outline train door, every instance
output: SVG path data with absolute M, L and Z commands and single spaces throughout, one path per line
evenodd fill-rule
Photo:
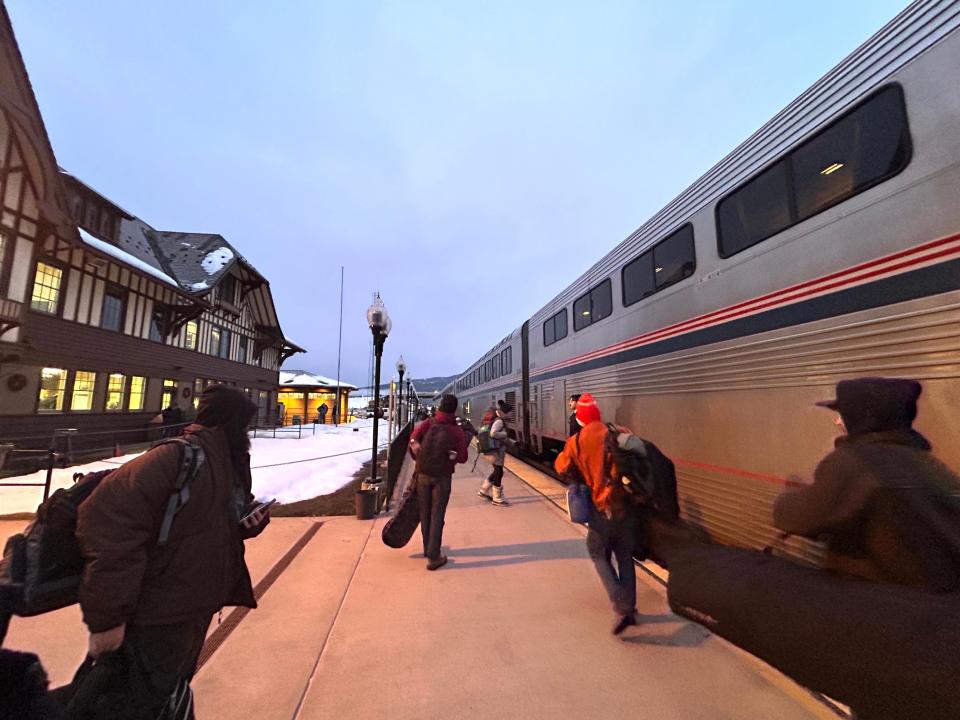
M 541 439 L 541 420 L 542 416 L 541 411 L 541 389 L 539 384 L 530 385 L 530 400 L 527 414 L 529 422 L 530 434 L 530 451 L 536 455 L 540 455 Z
M 522 373 L 521 390 L 521 416 L 522 427 L 521 444 L 528 452 L 532 452 L 529 414 L 528 410 L 530 403 L 529 362 L 529 321 L 525 321 L 521 329 L 521 369 Z

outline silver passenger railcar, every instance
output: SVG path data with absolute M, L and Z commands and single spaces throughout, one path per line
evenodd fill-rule
M 954 441 L 960 422 L 960 88 L 960 6 L 956 2 L 915 2 L 473 365 L 453 384 L 475 421 L 493 399 L 516 397 L 516 434 L 527 451 L 550 459 L 566 439 L 567 395 L 589 391 L 595 395 L 606 419 L 625 424 L 657 443 L 676 462 L 683 512 L 721 541 L 757 547 L 771 542 L 770 504 L 798 476 L 808 478 L 836 435 L 830 417 L 812 403 L 828 397 L 840 379 L 869 375 L 912 377 L 924 383 L 918 428 L 930 438 L 939 456 L 954 467 L 960 466 L 960 446 Z M 494 369 L 504 347 L 513 349 L 510 373 Z M 817 547 L 797 541 L 791 550 L 814 560 Z

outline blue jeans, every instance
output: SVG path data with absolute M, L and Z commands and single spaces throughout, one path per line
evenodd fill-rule
M 636 578 L 633 557 L 636 517 L 629 511 L 625 517 L 609 519 L 594 509 L 588 527 L 587 548 L 616 614 L 621 616 L 630 615 L 636 611 Z M 616 568 L 613 563 L 614 555 L 616 559 Z

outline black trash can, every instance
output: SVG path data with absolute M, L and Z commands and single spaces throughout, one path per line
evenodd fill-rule
M 355 494 L 355 503 L 357 519 L 366 520 L 374 518 L 376 511 L 376 504 L 378 493 L 376 489 L 370 489 L 368 490 L 358 490 Z

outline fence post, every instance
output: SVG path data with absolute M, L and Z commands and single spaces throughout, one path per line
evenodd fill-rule
M 48 451 L 47 471 L 45 480 L 43 497 L 44 503 L 48 498 L 52 481 L 52 477 L 56 456 L 55 448 L 51 447 Z

